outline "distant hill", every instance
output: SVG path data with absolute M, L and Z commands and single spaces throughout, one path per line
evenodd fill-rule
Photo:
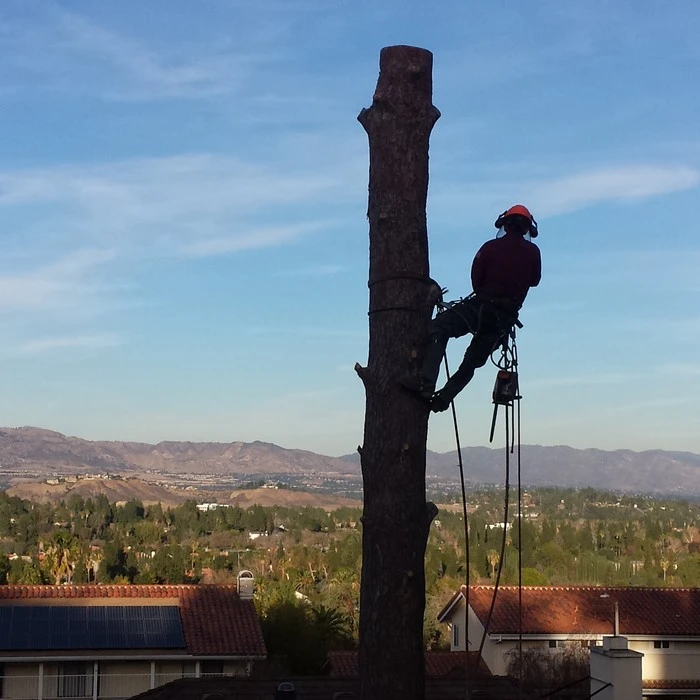
M 244 509 L 256 504 L 266 507 L 280 506 L 289 507 L 307 507 L 321 508 L 325 510 L 333 510 L 343 507 L 357 507 L 362 505 L 360 501 L 334 495 L 311 493 L 299 490 L 285 489 L 256 488 L 250 489 L 234 490 L 226 499 L 219 498 L 219 502 L 227 503 Z
M 700 498 L 700 455 L 694 453 L 657 450 L 642 451 L 622 450 L 577 449 L 566 446 L 523 445 L 521 449 L 521 471 L 523 483 L 532 486 L 552 486 L 568 488 L 590 487 L 618 492 L 641 493 Z M 465 472 L 471 483 L 504 483 L 505 457 L 503 448 L 497 450 L 481 447 L 469 447 L 462 450 Z M 444 477 L 457 473 L 457 451 L 449 453 L 428 455 L 429 473 Z M 512 482 L 515 477 L 515 455 L 510 456 Z
M 44 482 L 31 482 L 17 483 L 6 490 L 9 495 L 37 502 L 56 502 L 67 499 L 71 494 L 76 494 L 85 499 L 94 497 L 99 494 L 104 494 L 112 504 L 122 501 L 139 500 L 146 504 L 160 503 L 166 507 L 176 507 L 195 495 L 186 492 L 167 489 L 161 486 L 136 479 L 121 480 L 91 479 L 82 479 L 74 483 L 49 484 Z
M 155 445 L 135 442 L 90 441 L 35 427 L 0 428 L 0 469 L 6 470 L 22 468 L 49 472 L 88 473 L 142 472 L 148 470 L 178 474 L 194 473 L 252 475 L 279 474 L 316 474 L 331 473 L 335 475 L 350 473 L 359 474 L 359 468 L 342 459 L 319 455 L 309 451 L 285 449 L 271 443 L 257 442 L 249 443 L 183 442 L 165 441 Z
M 139 500 L 145 504 L 161 503 L 165 507 L 176 507 L 189 499 L 206 500 L 213 497 L 218 503 L 246 508 L 256 504 L 266 507 L 280 506 L 287 507 L 313 507 L 330 511 L 343 507 L 357 507 L 361 505 L 360 501 L 329 494 L 307 492 L 294 489 L 270 488 L 237 489 L 226 495 L 220 493 L 208 494 L 199 490 L 193 492 L 188 490 L 166 488 L 159 485 L 132 478 L 126 480 L 116 479 L 86 478 L 73 483 L 63 482 L 56 484 L 35 481 L 17 483 L 6 490 L 9 495 L 36 502 L 56 502 L 67 499 L 73 493 L 87 499 L 103 493 L 111 503 L 133 500 Z
M 164 442 L 155 445 L 132 442 L 89 441 L 39 428 L 21 428 L 0 428 L 0 473 L 19 476 L 26 472 L 42 475 L 61 474 L 112 473 L 136 476 L 148 471 L 181 475 L 210 474 L 243 478 L 289 475 L 311 478 L 324 475 L 338 480 L 359 478 L 360 466 L 357 454 L 338 458 L 320 455 L 304 450 L 289 450 L 270 443 Z M 521 450 L 523 483 L 528 486 L 591 487 L 607 490 L 700 498 L 700 455 L 686 452 L 577 449 L 565 446 L 524 445 Z M 472 485 L 502 484 L 504 480 L 504 450 L 481 447 L 463 448 L 466 480 Z M 429 452 L 427 462 L 428 475 L 447 481 L 458 481 L 457 454 Z M 512 481 L 515 476 L 515 455 L 511 455 Z

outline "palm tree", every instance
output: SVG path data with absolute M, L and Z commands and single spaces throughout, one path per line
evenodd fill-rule
M 77 562 L 81 557 L 80 547 L 78 541 L 67 532 L 59 531 L 54 534 L 52 543 L 46 550 L 46 563 L 51 577 L 57 586 L 63 583 L 71 584 L 73 570 Z
M 491 568 L 491 578 L 495 578 L 495 572 L 500 560 L 500 555 L 497 551 L 492 549 L 488 551 L 487 556 L 488 561 Z
M 313 618 L 325 647 L 329 650 L 339 647 L 345 647 L 352 643 L 352 636 L 350 632 L 347 618 L 341 612 L 334 608 L 327 607 L 322 604 L 312 610 Z
M 295 581 L 295 590 L 299 592 L 307 594 L 312 591 L 316 583 L 316 578 L 314 574 L 311 570 L 307 571 L 305 570 L 300 572 Z
M 356 573 L 348 569 L 340 569 L 329 582 L 329 589 L 333 598 L 335 599 L 345 615 L 349 625 L 351 634 L 355 636 L 359 619 L 359 599 L 360 585 L 359 578 Z

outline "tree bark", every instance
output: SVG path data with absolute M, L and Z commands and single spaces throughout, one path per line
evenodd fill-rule
M 398 375 L 417 367 L 435 300 L 435 286 L 430 284 L 426 216 L 429 135 L 440 113 L 432 104 L 432 53 L 408 45 L 383 48 L 380 55 L 380 73 L 371 108 L 361 110 L 358 119 L 368 134 L 370 155 L 368 216 L 370 244 L 369 289 L 369 354 L 367 367 L 355 366 L 366 390 L 366 408 L 363 446 L 359 448 L 364 485 L 363 556 L 360 602 L 359 667 L 363 700 L 378 700 L 388 698 L 422 700 L 425 696 L 425 674 L 423 645 L 423 619 L 425 604 L 424 556 L 430 524 L 438 509 L 426 501 L 425 482 L 428 407 L 397 384 Z

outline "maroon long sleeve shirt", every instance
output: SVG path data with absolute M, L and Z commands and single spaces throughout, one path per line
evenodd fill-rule
M 541 257 L 539 247 L 519 234 L 507 233 L 503 236 L 486 242 L 477 253 L 472 264 L 471 275 L 473 289 L 477 295 L 490 298 L 506 298 L 512 300 L 520 307 L 524 301 L 530 288 L 538 285 L 541 278 Z

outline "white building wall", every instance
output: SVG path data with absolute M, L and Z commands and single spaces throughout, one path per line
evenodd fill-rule
M 151 683 L 151 661 L 139 662 L 113 662 L 100 662 L 99 669 L 99 698 L 117 698 L 130 697 L 150 689 Z
M 39 681 L 39 664 L 3 664 L 2 692 L 1 697 L 4 698 L 15 699 L 34 698 L 38 697 Z
M 629 641 L 629 648 L 644 654 L 642 665 L 642 675 L 645 680 L 693 680 L 698 679 L 700 663 L 700 642 L 670 641 L 667 649 L 655 649 L 653 641 Z

